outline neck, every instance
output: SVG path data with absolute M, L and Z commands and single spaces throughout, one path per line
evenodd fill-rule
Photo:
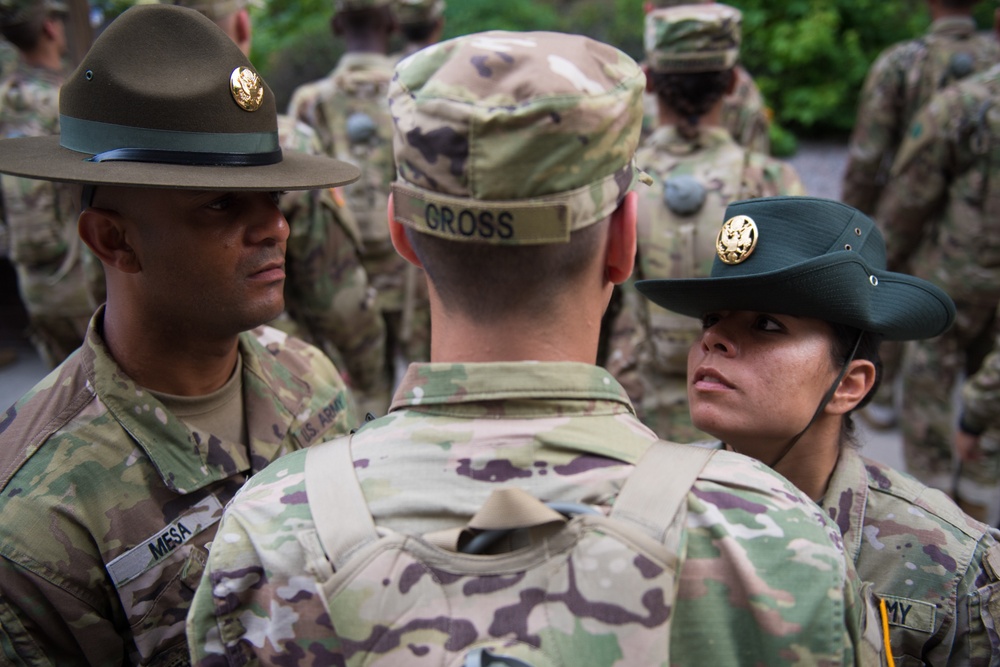
M 109 293 L 104 319 L 103 338 L 117 364 L 140 386 L 159 392 L 180 396 L 198 396 L 208 394 L 222 387 L 231 376 L 238 359 L 238 336 L 214 338 L 196 335 L 179 328 L 163 328 L 160 323 L 151 323 L 124 308 L 118 308 Z
M 687 121 L 687 119 L 682 117 L 669 107 L 658 100 L 658 122 L 660 126 L 676 126 Z M 720 100 L 705 114 L 698 119 L 698 128 L 718 127 L 722 126 L 722 110 L 723 106 Z
M 839 415 L 826 415 L 817 420 L 778 463 L 773 466 L 773 459 L 783 451 L 788 441 L 773 443 L 758 448 L 751 445 L 733 447 L 727 444 L 727 448 L 758 459 L 785 477 L 797 488 L 814 501 L 819 501 L 824 495 L 839 458 L 841 419 Z
M 30 52 L 22 52 L 22 58 L 29 66 L 47 69 L 54 71 L 60 71 L 63 66 L 62 57 L 58 49 L 49 47 L 48 43 L 42 43 L 37 48 Z
M 450 313 L 442 308 L 439 301 L 431 296 L 431 358 L 432 362 L 459 363 L 518 361 L 571 361 L 595 364 L 603 308 L 584 308 L 578 303 L 571 308 L 556 306 L 543 317 L 514 314 L 503 318 L 501 322 L 484 323 L 460 314 Z

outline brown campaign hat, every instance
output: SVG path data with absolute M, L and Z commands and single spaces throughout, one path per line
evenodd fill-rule
M 100 36 L 60 92 L 60 135 L 9 139 L 0 144 L 0 172 L 53 181 L 209 190 L 296 190 L 328 187 L 352 182 L 360 176 L 356 167 L 335 159 L 280 151 L 274 95 L 238 47 L 218 26 L 195 10 L 167 5 L 142 5 L 128 9 Z

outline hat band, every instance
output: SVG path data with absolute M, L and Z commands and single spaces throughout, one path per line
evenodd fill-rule
M 738 58 L 738 52 L 735 48 L 729 50 L 707 53 L 687 53 L 680 57 L 676 54 L 653 51 L 649 54 L 650 66 L 653 71 L 667 73 L 693 73 L 723 71 L 731 68 L 735 65 Z
M 140 128 L 86 120 L 60 115 L 60 146 L 73 151 L 92 155 L 91 161 L 127 161 L 198 165 L 258 166 L 279 163 L 282 158 L 277 132 L 241 133 L 202 133 Z
M 536 198 L 519 200 L 479 200 L 471 198 L 450 196 L 417 187 L 399 180 L 392 184 L 394 218 L 400 222 L 420 232 L 450 240 L 508 245 L 531 245 L 569 242 L 572 231 L 584 228 L 605 218 L 615 210 L 621 200 L 639 178 L 639 173 L 632 162 L 621 169 L 597 182 L 574 190 Z

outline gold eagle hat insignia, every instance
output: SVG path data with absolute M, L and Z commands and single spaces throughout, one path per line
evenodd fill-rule
M 257 73 L 246 67 L 241 66 L 233 70 L 230 78 L 231 92 L 237 104 L 246 111 L 253 112 L 260 108 L 264 95 L 263 81 Z
M 723 225 L 717 237 L 716 244 L 717 253 L 721 261 L 729 265 L 739 264 L 747 259 L 755 249 L 758 241 L 758 229 L 752 218 L 744 215 L 738 215 L 727 220 Z

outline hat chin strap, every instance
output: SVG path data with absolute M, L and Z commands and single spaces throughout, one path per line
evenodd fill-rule
M 778 457 L 768 466 L 774 469 L 784 459 L 799 440 L 813 424 L 832 398 L 835 392 L 845 375 L 850 364 L 854 359 L 862 338 L 865 332 L 861 330 L 850 353 L 843 365 L 838 375 L 821 400 L 811 419 L 805 427 L 789 441 Z

